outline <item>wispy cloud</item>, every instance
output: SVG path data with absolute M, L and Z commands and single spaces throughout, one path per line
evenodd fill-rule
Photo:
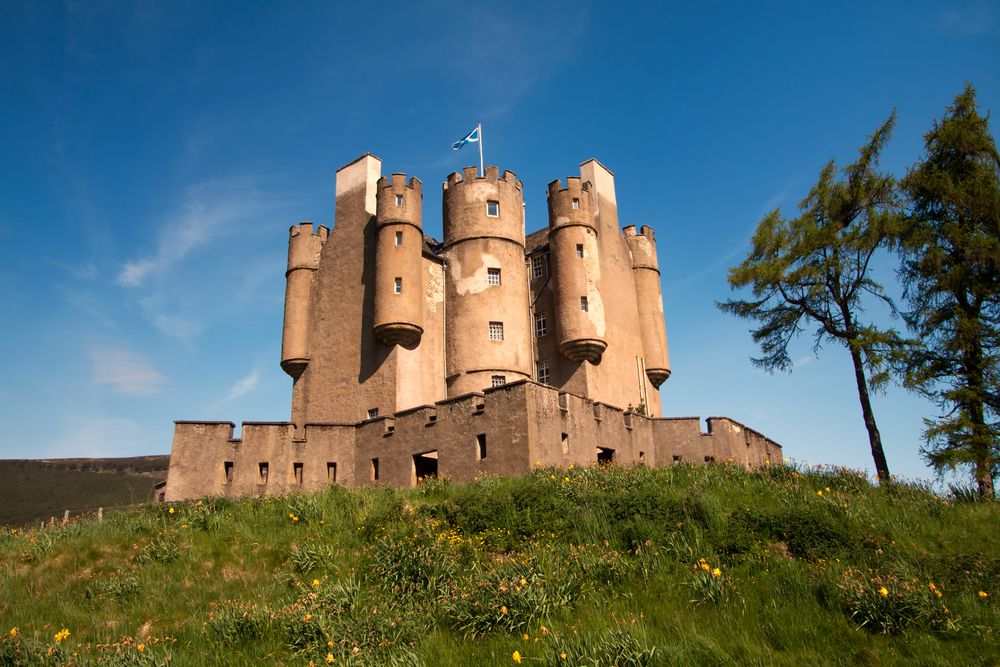
M 168 379 L 157 371 L 146 358 L 116 346 L 93 347 L 90 351 L 90 358 L 92 366 L 92 381 L 96 384 L 109 386 L 114 392 L 125 395 L 145 395 L 158 393 Z
M 238 398 L 247 394 L 253 390 L 259 383 L 261 378 L 258 369 L 255 368 L 247 375 L 234 382 L 223 401 L 224 402 Z
M 189 254 L 205 244 L 226 234 L 237 222 L 253 213 L 261 205 L 261 195 L 253 180 L 245 178 L 234 178 L 212 181 L 190 187 L 182 203 L 173 217 L 160 226 L 161 231 L 155 252 L 127 261 L 118 274 L 117 283 L 127 287 L 138 287 L 150 279 L 160 276 Z
M 993 31 L 994 23 L 993 11 L 992 7 L 985 3 L 978 3 L 963 8 L 943 10 L 939 17 L 939 24 L 945 32 L 963 35 L 979 35 L 988 34 Z
M 810 354 L 808 355 L 804 355 L 797 358 L 793 361 L 793 368 L 798 369 L 804 367 L 813 363 L 816 359 L 816 354 Z

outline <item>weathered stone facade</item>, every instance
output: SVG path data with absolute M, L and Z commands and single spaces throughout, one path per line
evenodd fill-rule
M 177 421 L 165 500 L 205 495 L 243 495 L 319 488 L 331 483 L 413 485 L 423 476 L 440 474 L 461 482 L 482 474 L 519 474 L 536 464 L 585 465 L 608 461 L 650 465 L 729 460 L 751 467 L 782 456 L 778 444 L 728 418 L 709 418 L 708 433 L 700 433 L 698 419 L 661 419 L 659 388 L 670 374 L 655 238 L 650 227 L 619 227 L 613 175 L 595 159 L 581 164 L 581 175 L 548 184 L 549 226 L 525 237 L 522 185 L 513 173 L 488 166 L 481 175 L 474 166 L 450 175 L 443 185 L 443 242 L 422 234 L 422 182 L 401 174 L 381 178 L 381 161 L 368 153 L 337 171 L 334 229 L 303 223 L 290 232 L 281 366 L 294 379 L 290 423 L 244 423 L 242 439 L 233 440 L 233 423 Z

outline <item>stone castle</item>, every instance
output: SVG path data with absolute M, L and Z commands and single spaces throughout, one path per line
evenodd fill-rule
M 662 418 L 659 387 L 671 375 L 655 240 L 652 228 L 619 227 L 613 174 L 595 159 L 582 163 L 580 174 L 548 185 L 548 227 L 526 236 L 521 182 L 510 172 L 491 166 L 451 174 L 443 185 L 443 242 L 422 233 L 422 182 L 399 173 L 381 177 L 381 161 L 368 153 L 337 171 L 334 228 L 303 223 L 290 230 L 281 366 L 293 378 L 291 421 L 279 423 L 244 422 L 241 439 L 233 439 L 234 423 L 176 421 L 168 479 L 161 498 L 169 501 L 204 495 L 276 494 L 337 484 L 410 486 L 433 474 L 464 482 L 480 474 L 522 474 L 535 465 L 588 465 L 600 462 L 662 466 L 683 462 L 732 461 L 748 467 L 781 460 L 781 446 L 729 418 L 709 418 L 704 434 L 697 418 Z

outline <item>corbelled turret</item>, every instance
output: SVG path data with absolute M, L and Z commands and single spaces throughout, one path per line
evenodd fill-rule
M 408 347 L 417 346 L 423 333 L 422 308 L 421 258 L 423 244 L 422 219 L 422 183 L 417 179 L 412 177 L 407 185 L 405 174 L 395 173 L 390 179 L 383 177 L 377 183 L 376 241 L 373 333 L 382 342 L 388 345 L 399 344 Z

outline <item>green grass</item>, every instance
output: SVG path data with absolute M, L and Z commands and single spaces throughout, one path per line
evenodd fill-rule
M 507 665 L 558 665 L 766 665 L 846 664 L 997 665 L 1000 585 L 1000 513 L 995 503 L 952 503 L 916 485 L 870 486 L 861 475 L 840 469 L 773 467 L 753 472 L 722 465 L 661 470 L 609 467 L 571 470 L 544 468 L 518 479 L 484 478 L 460 487 L 436 480 L 412 490 L 334 488 L 315 494 L 243 500 L 206 499 L 167 506 L 151 505 L 111 516 L 101 525 L 88 520 L 39 531 L 6 531 L 0 542 L 0 664 L 202 665 L 310 664 L 405 665 Z
M 73 515 L 103 507 L 107 508 L 142 503 L 152 499 L 153 485 L 165 479 L 169 456 L 148 456 L 110 459 L 0 460 L 0 487 L 3 501 L 0 505 L 0 525 L 25 526 L 55 517 L 61 520 L 66 509 Z

